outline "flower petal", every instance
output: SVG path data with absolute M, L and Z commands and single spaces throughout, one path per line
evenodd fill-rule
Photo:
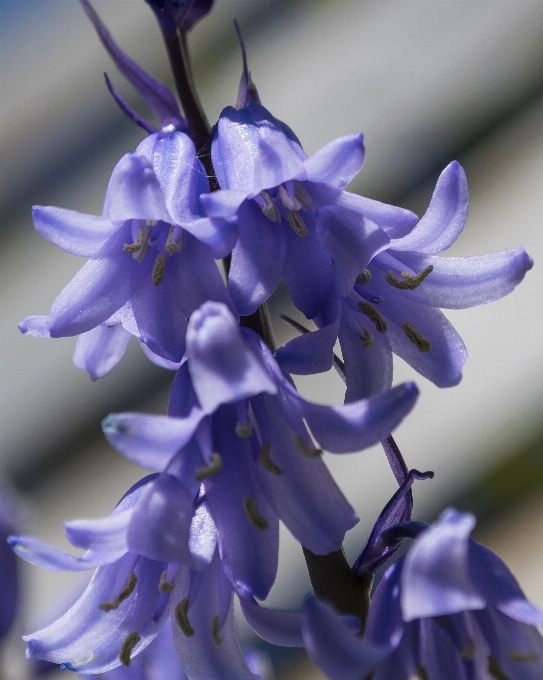
M 309 332 L 296 337 L 285 343 L 275 350 L 274 355 L 277 361 L 283 370 L 289 373 L 305 375 L 328 371 L 333 365 L 333 351 L 339 328 L 339 320 L 315 331 Z
M 76 343 L 73 358 L 74 365 L 79 369 L 86 370 L 93 381 L 103 377 L 108 374 L 111 370 L 123 358 L 132 335 L 123 328 L 121 323 L 113 326 L 101 325 L 80 335 Z
M 466 175 L 463 168 L 454 160 L 443 171 L 439 177 L 427 211 L 412 231 L 408 235 L 393 242 L 390 248 L 401 251 L 417 251 L 430 255 L 439 253 L 447 249 L 456 241 L 463 229 L 467 218 L 469 202 L 469 198 Z
M 406 556 L 401 577 L 401 604 L 404 622 L 420 618 L 452 614 L 463 611 L 481 609 L 486 606 L 485 600 L 477 590 L 470 575 L 469 552 L 469 536 L 475 525 L 475 518 L 467 513 L 463 514 L 451 509 L 443 512 L 438 522 L 422 533 L 412 545 Z
M 50 338 L 50 321 L 48 316 L 31 316 L 24 319 L 18 326 L 21 333 L 30 335 L 39 338 Z
M 388 204 L 356 194 L 345 191 L 343 191 L 334 197 L 330 196 L 330 203 L 334 202 L 339 206 L 358 212 L 362 215 L 376 224 L 385 231 L 389 238 L 393 239 L 397 239 L 404 236 L 410 232 L 418 221 L 417 215 L 406 209 Z
M 102 551 L 127 552 L 126 533 L 135 509 L 131 508 L 124 511 L 116 513 L 107 518 L 90 520 L 75 520 L 64 523 L 67 538 L 74 546 L 88 550 Z
M 82 571 L 113 562 L 122 557 L 125 551 L 119 553 L 111 552 L 101 552 L 89 551 L 81 557 L 74 556 L 52 547 L 32 537 L 12 536 L 7 541 L 16 554 L 27 562 L 44 569 L 55 572 L 60 571 Z
M 358 133 L 333 140 L 304 161 L 304 165 L 307 181 L 322 183 L 338 189 L 344 189 L 360 170 L 364 161 L 365 152 L 363 135 Z
M 302 636 L 302 620 L 304 615 L 302 611 L 290 611 L 273 609 L 261 607 L 253 598 L 240 598 L 241 609 L 247 622 L 253 631 L 262 639 L 272 644 L 287 647 L 304 647 Z
M 50 206 L 34 206 L 32 210 L 34 225 L 38 233 L 49 241 L 67 252 L 81 256 L 90 257 L 97 253 L 110 236 L 119 228 L 106 218 L 81 213 L 71 210 Z
M 195 392 L 204 411 L 209 414 L 216 410 L 221 404 L 232 403 L 262 392 L 275 393 L 278 389 L 253 355 L 245 346 L 235 319 L 225 305 L 210 301 L 201 306 L 190 318 L 186 339 L 188 364 Z
M 414 383 L 405 383 L 385 392 L 359 401 L 337 406 L 328 406 L 315 404 L 299 399 L 300 409 L 318 443 L 325 449 L 334 453 L 355 452 L 371 446 L 384 439 L 403 419 L 412 408 L 418 395 L 418 389 Z

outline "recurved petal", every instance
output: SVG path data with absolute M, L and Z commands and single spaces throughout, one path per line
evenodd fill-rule
M 363 135 L 358 133 L 333 140 L 304 161 L 306 176 L 307 181 L 322 183 L 337 189 L 343 189 L 354 177 L 360 170 L 364 161 L 365 152 Z
M 463 168 L 454 160 L 443 171 L 439 177 L 427 211 L 412 231 L 408 235 L 393 242 L 390 248 L 401 251 L 417 251 L 430 255 L 439 253 L 450 247 L 456 240 L 464 228 L 468 213 L 469 199 L 466 175 Z
M 79 369 L 86 370 L 93 381 L 103 377 L 109 373 L 114 366 L 123 358 L 132 335 L 123 328 L 120 323 L 113 326 L 101 325 L 79 336 L 74 350 L 73 363 Z
M 390 239 L 398 239 L 404 236 L 410 232 L 418 221 L 418 216 L 409 210 L 345 191 L 334 197 L 330 196 L 330 202 L 335 202 L 339 206 L 358 212 L 363 216 L 376 224 L 385 231 Z
M 123 553 L 127 551 L 126 533 L 134 512 L 134 508 L 113 514 L 107 518 L 88 520 L 75 520 L 64 523 L 67 538 L 74 546 L 88 550 L 99 551 L 110 551 Z
M 261 638 L 271 644 L 287 647 L 304 647 L 304 642 L 302 636 L 302 622 L 304 614 L 302 611 L 280 610 L 262 607 L 252 598 L 240 598 L 241 608 L 247 622 L 253 631 Z
M 127 551 L 113 552 L 101 552 L 89 551 L 81 557 L 74 556 L 52 547 L 32 537 L 12 536 L 8 538 L 8 543 L 17 555 L 29 563 L 49 571 L 82 571 L 98 567 L 118 560 Z
M 405 383 L 383 393 L 368 398 L 342 405 L 332 406 L 319 405 L 299 399 L 300 409 L 318 443 L 325 449 L 334 453 L 343 453 L 359 451 L 373 445 L 382 440 L 400 423 L 413 407 L 418 395 L 418 389 L 414 383 Z
M 193 435 L 205 414 L 199 408 L 194 408 L 186 418 L 177 418 L 169 416 L 150 415 L 135 413 L 110 414 L 102 423 L 102 428 L 109 442 L 122 454 L 131 461 L 153 472 L 162 472 L 176 453 L 186 445 Z
M 462 309 L 488 303 L 501 298 L 513 291 L 533 265 L 533 260 L 526 252 L 523 247 L 519 247 L 479 256 L 463 257 L 426 257 L 417 253 L 398 253 L 400 264 L 404 263 L 416 273 L 424 271 L 427 267 L 432 266 L 432 271 L 416 289 L 408 292 L 411 300 L 427 305 L 443 308 Z
M 108 186 L 104 208 L 104 215 L 114 222 L 122 222 L 132 219 L 152 220 L 157 221 L 161 220 L 169 224 L 172 220 L 165 205 L 162 189 L 153 168 L 148 159 L 135 153 L 127 153 L 122 157 L 113 170 Z
M 289 373 L 305 375 L 328 371 L 332 367 L 334 346 L 337 339 L 339 327 L 339 318 L 336 322 L 312 332 L 303 334 L 294 338 L 280 346 L 274 353 L 275 358 L 283 370 Z
M 236 321 L 226 306 L 220 303 L 209 301 L 194 312 L 189 321 L 186 340 L 186 353 L 193 386 L 203 410 L 208 414 L 213 412 L 222 404 L 233 403 L 263 392 L 276 393 L 277 388 L 261 365 L 245 346 Z
M 75 335 L 88 331 L 107 320 L 110 316 L 124 305 L 141 283 L 144 278 L 151 275 L 152 262 L 147 258 L 140 264 L 123 251 L 123 245 L 132 241 L 130 234 L 130 225 L 125 223 L 104 245 L 94 258 L 88 261 L 65 288 L 61 292 L 52 305 L 49 314 L 51 337 L 61 337 Z
M 470 573 L 469 540 L 470 534 L 475 525 L 475 518 L 468 513 L 461 513 L 449 508 L 443 512 L 437 523 L 422 532 L 412 545 L 406 556 L 401 576 L 401 606 L 404 621 L 457 613 L 463 611 L 482 609 L 486 606 L 485 599 L 475 586 Z
M 30 335 L 39 338 L 50 338 L 50 319 L 46 316 L 31 316 L 24 319 L 18 326 L 21 333 Z
M 50 206 L 34 206 L 32 210 L 34 225 L 39 234 L 54 244 L 67 252 L 84 257 L 92 257 L 118 228 L 108 218 L 80 213 L 72 210 Z

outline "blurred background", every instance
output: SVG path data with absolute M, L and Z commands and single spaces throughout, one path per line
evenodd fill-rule
M 448 314 L 471 353 L 460 386 L 440 391 L 398 360 L 395 382 L 415 378 L 422 392 L 416 409 L 394 435 L 410 467 L 435 470 L 435 479 L 415 486 L 415 517 L 431 521 L 447 504 L 475 512 L 478 519 L 477 538 L 502 555 L 531 599 L 543 608 L 543 354 L 542 273 L 538 260 L 543 248 L 543 2 L 536 0 L 217 0 L 215 10 L 191 34 L 196 81 L 209 119 L 214 123 L 223 107 L 235 103 L 241 63 L 231 17 L 237 16 L 247 45 L 250 67 L 264 105 L 293 128 L 309 155 L 337 136 L 363 131 L 367 162 L 349 189 L 424 213 L 440 170 L 456 158 L 467 170 L 472 204 L 466 230 L 449 254 L 479 254 L 524 244 L 537 265 L 514 295 L 487 306 Z M 94 384 L 71 364 L 75 339 L 40 340 L 20 335 L 16 325 L 29 314 L 46 314 L 53 299 L 81 266 L 81 260 L 57 249 L 34 233 L 30 209 L 33 204 L 55 205 L 99 215 L 110 172 L 121 155 L 134 149 L 144 133 L 121 114 L 104 85 L 103 72 L 107 71 L 116 87 L 141 114 L 149 114 L 106 55 L 76 0 L 0 0 L 1 290 L 0 472 L 20 492 L 24 509 L 17 512 L 18 528 L 66 549 L 62 520 L 107 515 L 128 487 L 143 475 L 106 444 L 98 424 L 109 411 L 130 410 L 164 412 L 172 374 L 149 364 L 136 343 L 109 376 Z M 352 562 L 382 507 L 396 488 L 382 451 L 377 447 L 363 453 L 325 458 L 335 478 L 362 518 L 345 545 Z M 24 609 L 4 649 L 2 678 L 27 678 L 20 633 L 35 630 L 51 609 L 61 611 L 82 578 L 48 573 L 24 565 Z M 166 56 L 153 14 L 143 0 L 94 0 L 94 5 L 120 45 L 149 72 L 171 85 Z M 271 606 L 297 606 L 310 588 L 299 546 L 284 531 L 279 576 L 269 600 Z M 343 383 L 333 374 L 296 380 L 305 397 L 329 404 L 343 400 Z M 265 647 L 279 678 L 321 678 L 304 658 Z M 280 290 L 270 304 L 279 341 L 289 336 L 277 314 L 290 310 Z

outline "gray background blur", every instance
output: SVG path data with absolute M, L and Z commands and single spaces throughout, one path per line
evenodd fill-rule
M 543 559 L 542 332 L 540 255 L 543 244 L 543 5 L 541 0 L 217 0 L 214 12 L 191 35 L 197 83 L 209 118 L 213 123 L 224 106 L 235 103 L 241 63 L 231 19 L 237 15 L 246 41 L 250 66 L 264 105 L 293 128 L 309 155 L 335 137 L 359 131 L 366 135 L 366 163 L 350 189 L 424 213 L 439 171 L 454 158 L 467 170 L 471 196 L 469 224 L 450 254 L 478 254 L 524 244 L 537 263 L 515 294 L 490 306 L 448 314 L 471 352 L 460 387 L 439 390 L 398 361 L 395 382 L 416 378 L 422 393 L 416 409 L 395 435 L 410 467 L 435 470 L 436 480 L 415 486 L 416 516 L 430 520 L 449 503 L 478 513 L 479 538 L 505 558 L 534 602 L 543 607 L 542 563 Z M 106 515 L 142 471 L 127 463 L 104 442 L 98 422 L 111 410 L 164 411 L 171 374 L 150 365 L 134 342 L 123 362 L 108 377 L 94 384 L 71 364 L 74 339 L 47 341 L 20 336 L 16 324 L 29 314 L 45 314 L 55 296 L 81 266 L 81 260 L 57 249 L 34 234 L 30 211 L 32 204 L 56 205 L 99 215 L 110 172 L 122 154 L 133 149 L 144 134 L 121 114 L 105 87 L 102 74 L 106 70 L 121 93 L 143 114 L 149 114 L 109 60 L 76 0 L 0 0 L 1 290 L 0 464 L 2 473 L 17 485 L 27 502 L 21 529 L 66 548 L 61 522 L 70 518 Z M 395 488 L 382 451 L 377 448 L 356 455 L 326 457 L 334 476 L 362 517 L 346 546 L 353 560 L 376 516 Z M 142 0 L 94 0 L 94 5 L 120 45 L 147 70 L 170 85 L 165 52 L 152 13 Z M 19 632 L 31 630 L 49 607 L 60 609 L 79 579 L 26 568 L 25 612 L 5 652 L 5 678 L 25 678 Z M 270 598 L 271 605 L 296 606 L 310 588 L 299 549 L 284 531 L 279 578 Z M 339 402 L 344 397 L 340 380 L 334 374 L 296 380 L 304 394 L 317 402 Z M 272 314 L 288 311 L 287 301 L 279 294 L 271 302 Z M 280 339 L 288 332 L 277 322 Z M 305 677 L 320 677 L 313 669 Z

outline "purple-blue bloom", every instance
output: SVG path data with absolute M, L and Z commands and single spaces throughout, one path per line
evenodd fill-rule
M 307 601 L 303 633 L 304 642 L 312 658 L 332 680 L 359 680 L 366 677 L 375 680 L 409 680 L 413 678 L 439 680 L 486 680 L 490 678 L 514 680 L 535 680 L 543 676 L 543 640 L 536 627 L 543 624 L 543 614 L 526 600 L 518 584 L 503 562 L 490 550 L 469 538 L 476 521 L 473 516 L 448 509 L 432 527 L 423 527 L 407 554 L 388 569 L 374 593 L 363 637 L 359 636 L 351 617 L 341 617 L 328 605 L 313 598 Z
M 65 251 L 91 258 L 56 299 L 46 317 L 27 317 L 20 326 L 21 331 L 40 337 L 60 337 L 84 334 L 76 351 L 77 365 L 88 370 L 93 378 L 100 377 L 121 359 L 132 334 L 153 353 L 170 362 L 180 362 L 184 352 L 184 339 L 188 316 L 205 300 L 212 299 L 231 304 L 214 259 L 223 257 L 230 252 L 235 236 L 233 223 L 218 216 L 206 218 L 198 196 L 209 189 L 208 180 L 191 141 L 183 132 L 162 132 L 149 135 L 134 152 L 126 154 L 115 167 L 110 180 L 102 216 L 98 217 L 60 208 L 39 206 L 34 208 L 35 227 L 40 234 Z
M 178 371 L 171 390 L 169 417 L 134 414 L 110 415 L 104 423 L 104 430 L 110 442 L 130 460 L 152 471 L 166 471 L 182 480 L 190 495 L 196 495 L 201 483 L 208 508 L 217 526 L 223 564 L 239 593 L 265 599 L 275 579 L 278 543 L 278 522 L 280 518 L 300 542 L 316 554 L 326 554 L 340 548 L 345 532 L 359 520 L 333 480 L 321 458 L 321 447 L 335 453 L 359 451 L 384 439 L 412 408 L 418 389 L 412 384 L 406 384 L 372 398 L 343 406 L 326 406 L 310 403 L 301 398 L 264 343 L 253 331 L 241 328 L 226 306 L 209 301 L 192 315 L 187 331 L 186 360 Z M 314 444 L 304 419 L 318 445 Z
M 356 134 L 335 140 L 308 158 L 292 131 L 254 99 L 242 109 L 226 108 L 219 118 L 212 144 L 213 165 L 221 190 L 202 198 L 210 215 L 223 215 L 229 210 L 238 216 L 238 238 L 232 253 L 228 287 L 240 315 L 249 315 L 269 297 L 282 276 L 296 306 L 310 319 L 322 311 L 330 294 L 337 289 L 345 296 L 351 290 L 359 273 L 375 255 L 390 244 L 390 240 L 406 235 L 417 221 L 412 212 L 342 191 L 363 165 L 364 151 L 362 135 Z
M 150 6 L 155 13 L 162 29 L 167 35 L 175 34 L 176 30 L 189 30 L 202 18 L 210 11 L 214 3 L 214 0 L 145 0 Z

